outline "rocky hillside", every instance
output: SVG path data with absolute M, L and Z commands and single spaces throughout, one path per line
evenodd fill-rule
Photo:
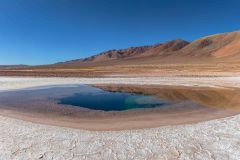
M 191 42 L 186 41 L 181 39 L 178 39 L 150 46 L 131 47 L 126 49 L 115 50 L 111 50 L 83 59 L 76 60 L 59 63 L 57 65 L 71 65 L 75 66 L 88 65 L 99 65 L 122 64 L 132 64 L 147 63 L 151 64 L 160 63 L 187 63 L 191 61 L 194 62 L 198 62 L 202 63 L 207 62 L 225 61 L 227 62 L 236 61 L 240 60 L 240 32 L 232 32 L 212 35 L 200 38 Z

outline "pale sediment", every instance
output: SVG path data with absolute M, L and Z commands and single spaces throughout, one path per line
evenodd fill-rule
M 191 159 L 205 159 L 238 160 L 240 156 L 240 116 L 236 116 L 227 118 L 189 125 L 168 126 L 159 128 L 125 131 L 94 132 L 43 125 L 13 119 L 0 116 L 0 159 L 85 159 L 110 159 L 114 160 L 121 159 Z
M 158 85 L 179 86 L 202 87 L 240 87 L 240 77 L 184 77 L 173 77 L 168 77 L 116 77 L 94 78 L 42 78 L 20 77 L 0 77 L 0 91 L 4 90 L 19 89 L 31 87 L 44 86 L 48 85 L 69 84 L 127 84 L 150 85 Z

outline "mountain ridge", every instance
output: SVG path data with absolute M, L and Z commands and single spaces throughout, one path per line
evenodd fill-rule
M 230 61 L 234 59 L 230 57 L 238 57 L 240 62 L 240 31 L 236 31 L 234 32 L 229 32 L 211 35 L 199 38 L 191 42 L 184 40 L 179 38 L 174 40 L 156 44 L 145 46 L 130 47 L 125 49 L 114 49 L 102 52 L 98 54 L 86 58 L 63 62 L 56 64 L 58 65 L 77 66 L 107 65 L 118 64 L 137 63 L 141 63 L 138 61 L 146 61 L 143 63 L 170 63 L 179 62 L 184 63 L 184 59 L 186 61 L 192 59 L 197 62 L 199 58 L 199 62 L 205 60 L 222 61 L 223 60 Z

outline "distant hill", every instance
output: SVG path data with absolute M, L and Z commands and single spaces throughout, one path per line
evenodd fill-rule
M 222 75 L 226 76 L 239 75 L 240 71 L 240 32 L 230 32 L 228 33 L 216 34 L 200 38 L 190 42 L 180 39 L 178 39 L 162 43 L 147 46 L 131 47 L 126 49 L 112 50 L 106 51 L 93 56 L 82 59 L 77 59 L 70 61 L 47 65 L 33 66 L 20 65 L 0 66 L 0 76 L 33 76 L 56 77 L 58 76 L 63 77 L 93 77 L 111 75 L 145 75 L 157 76 L 162 75 L 191 75 L 217 76 Z
M 0 65 L 0 69 L 20 69 L 30 67 L 27 65 Z
M 58 63 L 50 65 L 46 65 L 31 67 L 29 68 L 38 68 L 65 67 L 98 66 L 123 65 L 159 64 L 209 64 L 221 62 L 222 63 L 236 63 L 240 62 L 240 30 L 235 32 L 231 32 L 211 35 L 197 39 L 191 42 L 186 41 L 181 39 L 174 40 L 163 43 L 156 44 L 148 46 L 131 47 L 126 49 L 121 49 L 117 50 L 115 49 L 103 52 L 96 55 L 90 57 L 63 62 Z M 29 66 L 23 65 L 11 65 L 9 66 L 0 66 L 0 69 L 5 69 L 24 68 Z
M 163 43 L 147 46 L 132 47 L 125 49 L 115 50 L 111 50 L 83 59 L 74 60 L 60 63 L 54 65 L 69 66 L 90 66 L 122 64 L 148 64 L 171 63 L 200 63 L 223 62 L 240 62 L 240 31 L 235 31 L 237 32 L 232 32 L 212 35 L 200 38 L 191 42 L 186 41 L 181 39 L 174 40 Z

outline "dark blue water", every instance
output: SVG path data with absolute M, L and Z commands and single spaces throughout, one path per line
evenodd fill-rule
M 146 95 L 142 95 L 132 94 L 124 92 L 111 92 L 99 89 L 94 87 L 88 86 L 84 86 L 79 92 L 74 94 L 70 96 L 59 99 L 59 104 L 62 104 L 76 106 L 82 107 L 90 109 L 108 111 L 121 111 L 130 109 L 143 108 L 147 108 L 160 107 L 171 103 L 168 101 L 156 98 L 157 97 Z

